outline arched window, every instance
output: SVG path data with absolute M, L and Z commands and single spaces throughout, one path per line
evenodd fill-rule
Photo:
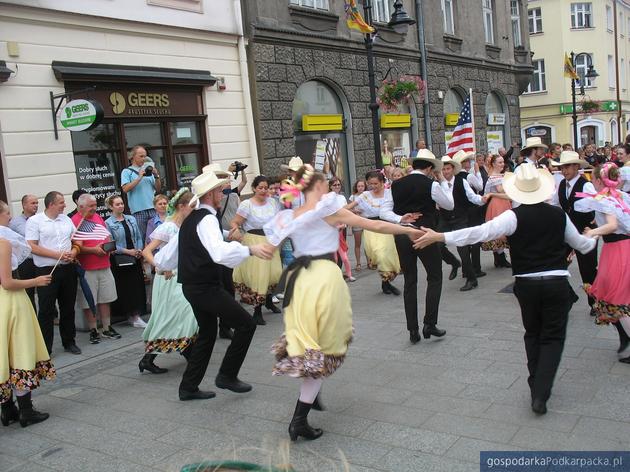
M 293 104 L 292 112 L 294 129 L 298 131 L 302 131 L 302 115 L 343 115 L 343 108 L 337 94 L 327 85 L 319 81 L 307 81 L 298 88 Z
M 506 143 L 508 143 L 510 138 L 509 133 L 509 120 L 507 104 L 503 95 L 497 91 L 491 91 L 486 98 L 485 108 L 487 124 L 487 142 L 488 152 L 497 153 L 500 147 L 506 147 Z
M 446 93 L 444 101 L 444 115 L 455 113 L 459 114 L 463 106 L 463 101 L 462 94 L 456 88 L 450 88 Z

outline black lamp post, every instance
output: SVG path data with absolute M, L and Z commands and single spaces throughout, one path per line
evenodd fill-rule
M 383 167 L 380 145 L 380 129 L 378 112 L 379 106 L 376 100 L 376 94 L 377 90 L 375 76 L 374 51 L 373 52 L 374 35 L 369 33 L 365 35 L 365 43 L 367 55 L 368 71 L 368 76 L 370 92 L 370 102 L 369 106 L 372 116 L 373 140 L 375 156 L 375 164 L 378 169 Z M 396 0 L 393 5 L 394 10 L 388 24 L 396 32 L 400 34 L 405 34 L 409 26 L 416 23 L 404 10 L 402 0 Z M 368 25 L 373 26 L 372 4 L 372 0 L 364 0 L 364 12 L 365 20 Z
M 576 71 L 576 66 L 575 61 L 579 56 L 584 55 L 587 59 L 587 73 L 580 76 L 580 94 L 584 96 L 584 85 L 585 79 L 589 79 L 592 84 L 599 75 L 594 68 L 590 54 L 584 53 L 578 53 L 570 52 L 571 65 L 574 71 Z M 572 109 L 573 135 L 574 143 L 574 149 L 578 150 L 577 112 L 576 99 L 576 79 L 572 78 L 571 81 Z

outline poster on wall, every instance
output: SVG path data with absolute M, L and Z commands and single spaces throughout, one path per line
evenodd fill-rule
M 406 163 L 410 152 L 410 129 L 392 129 L 381 132 L 381 153 L 383 165 L 392 165 L 398 167 L 406 167 Z
M 301 136 L 296 141 L 295 146 L 296 154 L 301 157 L 304 163 L 310 163 L 316 169 L 324 173 L 329 180 L 336 176 L 347 185 L 346 178 L 341 148 L 341 137 L 335 137 Z
M 323 173 L 326 162 L 326 142 L 323 140 L 318 140 L 316 145 L 315 154 L 314 169 Z
M 487 146 L 488 152 L 494 154 L 498 154 L 498 149 L 504 146 L 503 139 L 503 130 L 494 130 L 492 131 L 487 131 L 486 136 L 487 134 Z
M 99 215 L 105 218 L 109 215 L 109 210 L 106 206 L 105 201 L 112 195 L 120 194 L 118 180 L 115 170 L 113 154 L 104 152 L 97 155 L 79 154 L 74 154 L 77 182 L 77 187 L 87 191 L 96 197 L 97 201 L 97 211 Z

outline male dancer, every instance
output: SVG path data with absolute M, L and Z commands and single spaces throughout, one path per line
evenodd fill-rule
M 470 226 L 468 218 L 469 211 L 473 208 L 484 205 L 488 197 L 482 197 L 474 192 L 463 175 L 468 173 L 461 171 L 461 165 L 448 156 L 442 156 L 443 167 L 442 173 L 454 202 L 454 208 L 450 210 L 439 208 L 439 227 L 442 232 L 452 231 Z M 477 277 L 472 262 L 470 246 L 462 246 L 457 248 L 461 261 L 463 275 L 467 279 L 465 284 L 459 291 L 470 291 L 478 286 Z M 445 245 L 441 245 L 441 251 L 442 259 L 453 266 L 455 262 L 460 263 Z M 456 277 L 449 277 L 450 281 Z
M 216 215 L 223 195 L 222 190 L 225 179 L 218 179 L 212 171 L 196 177 L 192 182 L 193 197 L 191 206 L 198 202 L 200 206 L 184 220 L 178 235 L 178 280 L 182 285 L 183 294 L 191 305 L 199 326 L 198 338 L 193 345 L 179 389 L 179 400 L 208 399 L 214 397 L 216 393 L 200 391 L 198 387 L 204 376 L 211 356 L 217 333 L 217 317 L 221 317 L 227 326 L 235 329 L 233 338 L 227 350 L 215 381 L 216 386 L 239 393 L 247 392 L 252 389 L 251 385 L 241 381 L 237 377 L 254 334 L 256 326 L 251 317 L 223 286 L 222 272 L 223 266 L 234 267 L 251 255 L 270 260 L 273 248 L 264 245 L 244 246 L 237 242 L 225 242 Z
M 436 242 L 452 243 L 460 246 L 507 236 L 510 244 L 513 274 L 515 278 L 514 293 L 520 305 L 525 334 L 524 338 L 529 374 L 528 383 L 530 388 L 533 412 L 543 415 L 547 412 L 546 403 L 550 396 L 554 378 L 562 355 L 570 306 L 566 248 L 566 243 L 583 253 L 589 253 L 596 245 L 596 241 L 579 234 L 567 215 L 560 209 L 544 202 L 553 194 L 555 187 L 554 177 L 545 169 L 536 169 L 532 163 L 522 163 L 513 174 L 506 174 L 503 185 L 505 191 L 510 198 L 521 205 L 505 212 L 483 225 L 447 233 L 437 233 L 429 228 L 420 228 L 427 232 L 413 244 L 415 248 L 427 248 Z
M 539 137 L 532 137 L 526 139 L 525 146 L 521 149 L 520 153 L 524 158 L 524 163 L 528 162 L 532 164 L 536 167 L 541 167 L 539 160 L 543 158 L 548 148 L 542 141 Z
M 442 175 L 442 162 L 427 149 L 421 149 L 412 161 L 413 172 L 393 182 L 391 189 L 393 201 L 385 201 L 380 211 L 380 218 L 392 222 L 399 223 L 401 217 L 408 214 L 420 213 L 420 217 L 412 225 L 437 228 L 437 216 L 436 203 L 445 210 L 454 210 L 453 198 Z M 415 344 L 421 340 L 419 331 L 417 293 L 417 259 L 419 258 L 427 273 L 427 282 L 424 323 L 422 332 L 425 339 L 444 336 L 446 331 L 437 328 L 438 315 L 442 284 L 442 269 L 440 247 L 434 246 L 415 251 L 409 238 L 405 236 L 395 236 L 395 241 L 404 277 L 404 300 L 407 328 L 410 333 L 410 341 Z M 431 178 L 436 178 L 440 183 Z
M 559 167 L 564 178 L 558 185 L 558 189 L 553 198 L 552 203 L 562 208 L 580 233 L 584 233 L 584 229 L 594 227 L 594 212 L 583 213 L 575 210 L 574 203 L 582 198 L 575 195 L 582 192 L 593 194 L 597 193 L 594 186 L 579 174 L 579 169 L 588 167 L 588 163 L 580 158 L 577 152 L 571 151 L 562 151 L 559 162 L 551 161 L 552 165 Z M 597 274 L 597 246 L 593 251 L 583 254 L 577 252 L 576 256 L 580 274 L 583 283 L 592 284 Z M 589 296 L 588 301 L 591 311 L 591 316 L 596 316 L 592 307 L 595 300 Z M 579 298 L 571 288 L 572 304 Z M 567 248 L 567 257 L 572 252 L 571 248 Z

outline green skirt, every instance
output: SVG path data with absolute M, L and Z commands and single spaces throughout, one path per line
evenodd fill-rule
M 195 340 L 198 330 L 198 325 L 191 306 L 186 299 L 182 291 L 182 285 L 178 283 L 176 273 L 168 281 L 162 274 L 156 274 L 153 284 L 152 299 L 152 313 L 148 324 L 143 333 L 143 339 L 145 343 L 145 352 L 150 353 L 167 353 L 175 351 L 183 351 Z

